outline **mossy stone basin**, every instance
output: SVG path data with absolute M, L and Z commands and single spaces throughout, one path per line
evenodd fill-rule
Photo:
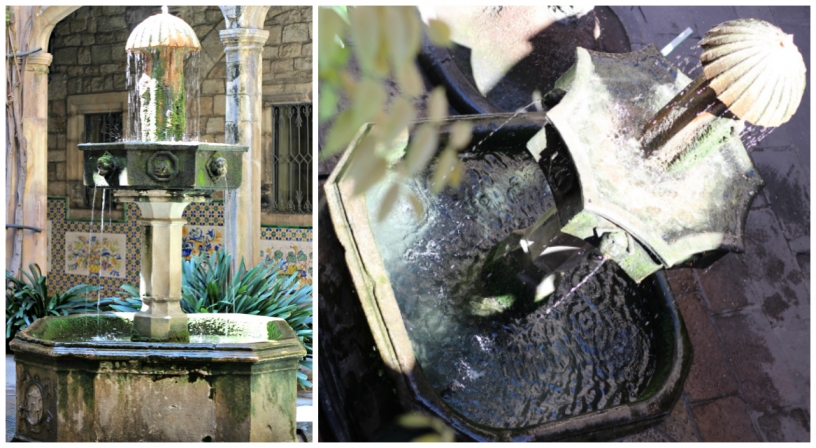
M 298 362 L 307 352 L 284 319 L 236 314 L 190 314 L 189 319 L 190 343 L 131 342 L 132 313 L 105 313 L 41 318 L 19 333 L 11 343 L 16 363 L 17 424 L 15 440 L 72 442 L 161 441 L 197 442 L 207 441 L 295 441 L 297 378 Z

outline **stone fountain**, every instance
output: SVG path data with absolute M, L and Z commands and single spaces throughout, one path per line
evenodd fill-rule
M 182 141 L 186 127 L 185 96 L 182 70 L 184 55 L 201 49 L 192 28 L 165 10 L 135 27 L 126 46 L 142 64 L 135 88 L 140 120 L 139 141 L 79 145 L 84 154 L 85 185 L 112 189 L 121 202 L 135 202 L 141 210 L 141 274 L 140 293 L 143 304 L 140 312 L 41 318 L 17 335 L 11 344 L 17 365 L 17 440 L 106 442 L 121 441 L 295 441 L 295 422 L 298 362 L 307 352 L 284 319 L 234 314 L 186 314 L 180 309 L 183 211 L 191 201 L 208 201 L 213 191 L 237 188 L 241 182 L 242 154 L 248 150 L 245 146 Z
M 693 357 L 690 342 L 662 270 L 678 266 L 706 267 L 728 251 L 741 251 L 744 225 L 750 204 L 763 185 L 739 137 L 746 121 L 776 127 L 794 112 L 804 89 L 804 65 L 790 38 L 768 23 L 750 20 L 717 25 L 702 41 L 704 76 L 691 81 L 652 46 L 632 53 L 610 54 L 578 49 L 576 63 L 543 99 L 550 108 L 544 112 L 456 117 L 473 123 L 473 140 L 459 155 L 464 165 L 461 188 L 434 197 L 430 192 L 432 169 L 402 185 L 422 200 L 425 216 L 417 221 L 407 200 L 381 223 L 375 217 L 387 190 L 387 181 L 363 195 L 354 195 L 347 165 L 371 124 L 362 129 L 326 183 L 326 194 L 334 226 L 380 355 L 392 374 L 402 406 L 434 414 L 452 426 L 462 438 L 477 440 L 607 440 L 645 429 L 667 418 L 680 394 Z M 787 81 L 752 93 L 747 75 L 771 72 L 775 65 Z M 738 66 L 745 54 L 752 57 L 737 77 L 726 63 Z M 761 114 L 745 107 L 763 100 Z M 450 123 L 441 125 L 441 151 Z M 397 142 L 393 152 L 404 151 L 409 142 Z M 764 54 L 771 67 L 756 66 Z M 717 79 L 725 71 L 730 79 Z

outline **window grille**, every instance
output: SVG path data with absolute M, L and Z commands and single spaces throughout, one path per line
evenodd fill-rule
M 121 140 L 123 136 L 123 112 L 109 112 L 107 113 L 93 113 L 84 115 L 84 143 L 103 143 L 116 142 Z M 111 203 L 111 193 L 104 193 L 104 189 L 96 198 L 96 205 L 93 205 L 94 201 L 94 187 L 84 186 L 83 207 L 89 209 L 93 208 L 98 209 L 102 206 L 102 193 L 108 197 L 108 203 L 105 207 L 111 209 L 119 207 Z M 109 214 L 106 219 L 111 216 Z
M 121 140 L 122 136 L 122 128 L 123 112 L 112 112 L 108 113 L 84 114 L 85 124 L 85 139 L 84 143 L 102 143 L 115 142 Z
M 312 106 L 309 102 L 300 104 L 272 105 L 271 118 L 272 118 L 271 137 L 267 151 L 264 180 L 262 184 L 262 207 L 271 213 L 288 214 L 311 214 L 312 210 Z

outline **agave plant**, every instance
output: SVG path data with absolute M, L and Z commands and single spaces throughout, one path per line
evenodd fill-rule
M 311 370 L 312 336 L 312 285 L 301 286 L 297 274 L 286 276 L 274 265 L 259 264 L 247 271 L 243 261 L 231 280 L 228 274 L 232 258 L 226 251 L 219 251 L 210 256 L 205 255 L 193 256 L 182 264 L 182 293 L 181 308 L 188 313 L 240 313 L 283 318 L 292 327 L 307 350 L 307 357 L 299 364 Z M 304 374 L 298 371 L 298 381 L 305 387 L 311 387 Z
M 30 273 L 20 270 L 21 274 L 26 277 L 15 278 L 8 270 L 6 274 L 6 338 L 10 338 L 19 331 L 24 329 L 40 317 L 66 315 L 93 312 L 97 307 L 97 301 L 88 298 L 89 294 L 100 288 L 84 284 L 77 285 L 60 294 L 56 293 L 50 296 L 48 294 L 47 282 L 38 265 L 32 263 L 29 267 Z M 109 298 L 99 302 L 100 307 L 108 304 Z
M 229 271 L 232 257 L 224 251 L 218 251 L 210 256 L 206 255 L 194 256 L 182 263 L 182 299 L 180 303 L 182 310 L 187 313 L 238 313 L 283 318 L 292 327 L 307 350 L 307 357 L 300 361 L 300 365 L 312 369 L 312 285 L 300 285 L 297 274 L 288 276 L 280 271 L 277 266 L 260 264 L 247 271 L 243 262 L 230 280 Z M 121 288 L 125 296 L 109 306 L 118 311 L 132 312 L 140 310 L 141 305 L 138 288 L 125 284 Z M 305 374 L 298 372 L 298 382 L 305 387 L 312 387 Z

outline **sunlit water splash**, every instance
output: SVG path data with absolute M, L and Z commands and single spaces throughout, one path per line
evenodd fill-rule
M 426 212 L 421 223 L 414 222 L 410 205 L 401 202 L 384 222 L 370 221 L 421 370 L 439 396 L 465 417 L 477 423 L 494 427 L 515 428 L 536 424 L 632 401 L 647 385 L 654 371 L 654 359 L 650 352 L 653 336 L 642 311 L 646 298 L 640 296 L 638 287 L 613 263 L 606 263 L 598 254 L 585 254 L 587 260 L 565 274 L 565 279 L 550 299 L 540 306 L 524 307 L 483 318 L 470 312 L 474 302 L 484 295 L 479 274 L 489 250 L 514 230 L 528 227 L 553 204 L 552 195 L 540 171 L 523 147 L 507 153 L 482 150 L 480 155 L 462 154 L 465 170 L 461 187 L 434 197 L 428 193 L 433 166 L 421 177 L 406 184 L 423 201 Z M 369 194 L 370 216 L 376 216 L 376 207 L 384 192 L 376 189 Z M 559 304 L 549 315 L 543 314 L 550 304 Z

